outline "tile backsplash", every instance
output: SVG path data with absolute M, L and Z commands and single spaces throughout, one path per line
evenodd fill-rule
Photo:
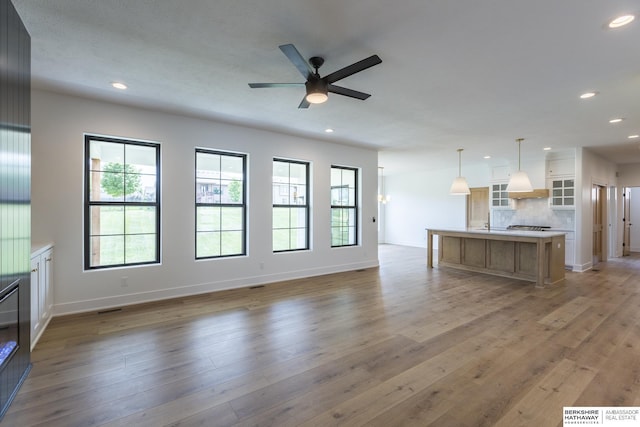
M 510 225 L 516 224 L 529 225 L 549 226 L 555 229 L 566 230 L 575 230 L 575 209 L 551 209 L 547 198 L 539 199 L 525 199 L 513 200 L 513 209 L 491 209 L 491 224 L 492 228 L 505 228 Z

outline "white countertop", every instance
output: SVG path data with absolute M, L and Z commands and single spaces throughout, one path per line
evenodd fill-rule
M 490 230 L 482 228 L 427 228 L 426 231 L 433 231 L 436 235 L 438 231 L 449 232 L 456 232 L 481 235 L 499 235 L 523 237 L 533 237 L 537 238 L 552 237 L 566 235 L 568 232 L 558 231 L 538 231 L 506 230 L 502 229 L 498 230 L 492 229 Z

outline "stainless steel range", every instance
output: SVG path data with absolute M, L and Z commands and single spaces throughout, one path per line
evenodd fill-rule
M 526 225 L 525 225 L 509 225 L 506 230 L 519 231 L 547 231 L 552 227 L 548 226 Z

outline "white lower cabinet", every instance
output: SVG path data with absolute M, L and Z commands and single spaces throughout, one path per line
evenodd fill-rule
M 32 350 L 47 326 L 52 316 L 53 298 L 52 287 L 53 283 L 52 279 L 53 267 L 53 245 L 32 246 L 31 263 L 31 341 L 30 345 Z

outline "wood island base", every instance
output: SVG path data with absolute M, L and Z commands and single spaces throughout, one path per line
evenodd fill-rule
M 557 232 L 542 232 L 528 231 L 514 232 L 508 231 L 427 229 L 427 267 L 433 269 L 433 237 L 438 235 L 438 265 L 506 277 L 510 277 L 535 282 L 537 287 L 542 287 L 560 282 L 564 279 L 565 234 Z

